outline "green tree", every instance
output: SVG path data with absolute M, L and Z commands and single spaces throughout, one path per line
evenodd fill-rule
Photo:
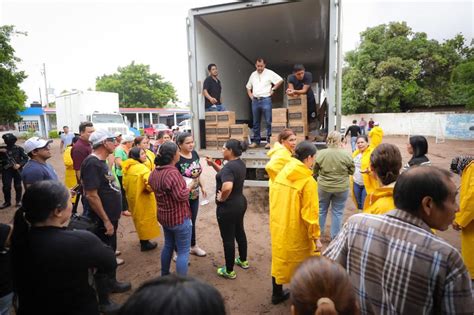
M 345 57 L 346 66 L 343 72 L 343 113 L 380 112 L 395 112 L 408 110 L 417 105 L 433 106 L 451 104 L 455 87 L 451 87 L 453 69 L 472 53 L 472 49 L 465 46 L 465 40 L 462 35 L 458 35 L 453 38 L 442 43 L 428 39 L 426 33 L 416 33 L 404 22 L 393 22 L 369 28 L 361 33 L 361 43 L 356 49 L 347 53 Z M 463 82 L 464 75 L 456 76 Z
M 124 67 L 119 67 L 117 73 L 109 75 L 104 75 L 96 79 L 96 90 L 101 91 L 114 92 L 119 93 L 120 105 L 124 107 L 148 107 L 152 108 L 159 107 L 164 107 L 168 102 L 177 100 L 176 91 L 170 82 L 164 81 L 163 77 L 158 74 L 150 73 L 150 69 L 149 65 L 138 64 L 132 63 Z
M 474 58 L 470 58 L 472 59 L 467 61 L 460 64 L 453 70 L 451 83 L 450 88 L 451 103 L 456 104 L 465 104 L 468 109 L 474 110 Z
M 9 25 L 0 26 L 0 104 L 1 108 L 0 115 L 0 121 L 6 123 L 11 123 L 21 121 L 20 111 L 24 110 L 24 105 L 27 99 L 25 92 L 20 89 L 19 84 L 27 77 L 23 71 L 17 71 L 17 63 L 21 61 L 18 57 L 15 57 L 15 49 L 10 45 L 11 36 L 17 33 L 14 28 L 14 26 Z M 25 35 L 27 33 L 19 33 Z

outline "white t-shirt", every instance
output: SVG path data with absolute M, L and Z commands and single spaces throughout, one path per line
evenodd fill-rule
M 272 84 L 275 85 L 283 80 L 278 74 L 271 70 L 265 68 L 261 74 L 256 71 L 251 74 L 247 83 L 246 88 L 252 91 L 254 97 L 270 97 L 271 93 Z

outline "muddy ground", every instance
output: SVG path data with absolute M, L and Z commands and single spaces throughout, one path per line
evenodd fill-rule
M 270 302 L 271 288 L 270 263 L 271 259 L 269 229 L 268 231 L 268 192 L 266 188 L 245 188 L 245 194 L 249 202 L 249 206 L 245 218 L 245 224 L 248 242 L 250 269 L 243 270 L 236 266 L 237 280 L 227 280 L 216 276 L 216 268 L 224 264 L 223 248 L 215 215 L 214 191 L 215 187 L 215 172 L 206 165 L 203 176 L 210 203 L 200 208 L 196 226 L 198 244 L 209 254 L 202 258 L 191 256 L 190 263 L 189 275 L 199 278 L 215 286 L 223 295 L 230 314 L 289 314 L 289 302 L 274 307 Z M 162 236 L 158 238 L 159 249 L 144 253 L 140 252 L 139 244 L 132 220 L 128 217 L 122 217 L 118 231 L 118 246 L 126 263 L 118 268 L 118 279 L 130 281 L 135 289 L 142 283 L 160 274 L 160 252 L 164 241 Z M 434 165 L 448 169 L 452 158 L 458 154 L 474 153 L 474 141 L 458 141 L 448 140 L 441 144 L 435 144 L 434 138 L 430 138 L 428 156 Z M 52 146 L 53 156 L 50 161 L 62 180 L 64 177 L 64 168 L 61 155 L 59 153 L 59 143 L 57 139 Z M 408 137 L 385 137 L 383 141 L 395 144 L 401 149 L 404 164 L 410 157 L 405 148 Z M 460 248 L 460 234 L 450 228 L 448 231 L 438 233 L 455 247 Z M 11 223 L 15 208 L 0 210 L 0 223 Z M 350 198 L 346 204 L 345 218 L 355 213 L 355 208 Z M 113 299 L 119 302 L 124 302 L 130 293 L 113 295 Z M 350 143 L 346 149 L 350 152 Z M 459 177 L 455 179 L 459 184 Z

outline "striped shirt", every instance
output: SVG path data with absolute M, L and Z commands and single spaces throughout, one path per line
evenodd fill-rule
M 473 314 L 474 308 L 470 278 L 459 252 L 452 246 L 432 233 L 425 222 L 405 211 L 393 210 L 384 215 L 357 214 L 349 218 L 342 230 L 325 251 L 324 255 L 341 264 L 347 271 L 359 299 L 361 314 Z
M 158 213 L 158 221 L 164 226 L 172 227 L 183 223 L 185 219 L 191 217 L 189 202 L 189 191 L 184 180 L 178 170 L 174 165 L 167 165 L 165 166 L 157 167 L 151 174 L 149 178 L 149 186 L 153 189 L 157 201 Z

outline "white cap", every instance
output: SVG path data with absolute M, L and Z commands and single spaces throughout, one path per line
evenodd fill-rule
M 90 135 L 89 142 L 91 142 L 93 146 L 98 144 L 108 139 L 114 139 L 115 137 L 114 135 L 103 129 L 100 129 L 95 131 Z
M 130 135 L 125 135 L 122 137 L 121 144 L 123 144 L 129 142 L 133 142 L 135 138 L 134 136 Z
M 24 149 L 27 154 L 36 149 L 44 148 L 45 147 L 52 142 L 54 141 L 52 140 L 48 140 L 42 139 L 39 137 L 33 137 L 26 140 L 26 142 L 24 144 Z
M 374 126 L 379 126 L 379 122 L 374 122 Z
M 122 136 L 122 133 L 118 131 L 117 130 L 114 134 L 115 138 L 116 137 Z

